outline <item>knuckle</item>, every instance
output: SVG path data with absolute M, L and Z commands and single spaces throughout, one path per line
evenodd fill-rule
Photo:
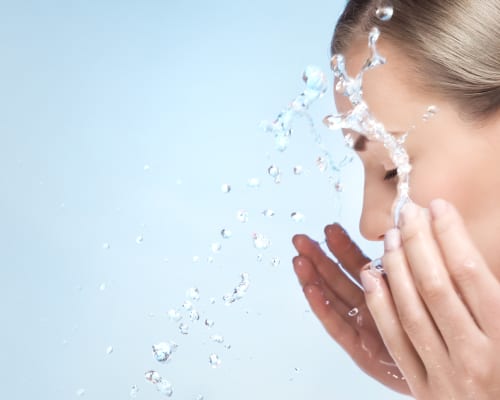
M 474 280 L 476 277 L 478 269 L 478 262 L 472 258 L 464 257 L 461 262 L 460 260 L 453 269 L 452 273 L 455 280 L 459 283 L 467 283 Z
M 435 277 L 429 277 L 428 279 L 422 280 L 419 284 L 419 290 L 423 298 L 429 301 L 434 302 L 442 300 L 447 294 L 446 286 L 441 278 Z
M 413 311 L 402 310 L 399 314 L 401 324 L 406 333 L 410 336 L 416 335 L 420 332 L 422 325 L 423 317 L 420 313 L 416 313 Z

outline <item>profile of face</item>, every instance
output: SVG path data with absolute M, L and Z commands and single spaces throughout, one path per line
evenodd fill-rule
M 427 207 L 432 199 L 442 198 L 454 204 L 463 217 L 471 237 L 498 278 L 500 278 L 500 248 L 497 236 L 500 231 L 500 206 L 498 201 L 500 194 L 499 152 L 500 148 L 500 116 L 480 122 L 464 118 L 457 106 L 437 94 L 424 91 L 415 74 L 412 63 L 399 48 L 381 38 L 378 44 L 379 51 L 387 60 L 387 64 L 370 71 L 364 75 L 363 96 L 374 117 L 384 125 L 387 131 L 400 137 L 412 127 L 404 145 L 413 166 L 411 174 L 410 196 L 414 202 L 423 207 Z M 361 234 L 369 240 L 382 240 L 386 231 L 393 226 L 393 204 L 397 194 L 397 174 L 388 153 L 382 143 L 367 140 L 357 132 L 344 130 L 345 135 L 350 134 L 355 142 L 355 149 L 363 164 L 365 177 L 363 206 L 360 224 Z M 347 71 L 350 76 L 356 76 L 370 55 L 366 37 L 352 44 L 345 54 Z M 349 99 L 335 92 L 335 103 L 339 112 L 344 113 L 352 108 Z M 426 122 L 422 117 L 430 105 L 435 105 L 439 110 L 438 114 Z

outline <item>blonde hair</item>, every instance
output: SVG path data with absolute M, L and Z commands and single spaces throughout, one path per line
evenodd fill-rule
M 381 36 L 401 50 L 410 61 L 423 90 L 431 91 L 456 104 L 465 117 L 477 120 L 485 120 L 500 111 L 500 0 L 392 0 L 394 15 L 390 21 L 382 22 L 376 15 L 376 9 L 382 0 L 350 0 L 347 5 L 337 24 L 331 46 L 332 54 L 344 53 L 361 34 L 367 34 L 375 25 L 381 30 Z

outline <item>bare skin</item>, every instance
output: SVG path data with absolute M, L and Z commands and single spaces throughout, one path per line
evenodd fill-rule
M 500 230 L 500 180 L 498 156 L 500 152 L 500 116 L 480 123 L 464 121 L 453 104 L 435 95 L 422 93 L 405 71 L 409 70 L 395 48 L 383 43 L 380 49 L 391 63 L 367 75 L 364 87 L 365 99 L 373 113 L 394 134 L 406 131 L 430 104 L 436 104 L 440 111 L 435 121 L 418 125 L 417 130 L 408 137 L 406 147 L 413 164 L 411 196 L 415 203 L 403 209 L 400 226 L 392 227 L 392 205 L 396 192 L 396 181 L 383 178 L 394 167 L 379 144 L 370 142 L 359 154 L 365 169 L 364 203 L 360 224 L 361 233 L 369 240 L 385 240 L 384 277 L 363 268 L 368 260 L 337 224 L 325 227 L 327 245 L 347 273 L 363 284 L 364 290 L 355 285 L 315 242 L 299 234 L 292 240 L 299 254 L 292 263 L 311 307 L 328 332 L 351 356 L 361 369 L 388 387 L 419 399 L 500 399 L 500 321 L 500 251 L 497 243 Z M 353 76 L 367 57 L 366 46 L 358 43 L 346 55 L 348 69 Z M 349 106 L 344 99 L 336 97 L 338 111 L 347 111 Z M 357 306 L 361 320 L 346 314 Z

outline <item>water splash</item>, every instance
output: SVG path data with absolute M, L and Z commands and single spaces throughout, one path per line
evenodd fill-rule
M 383 124 L 375 119 L 363 98 L 363 80 L 364 74 L 379 66 L 386 64 L 386 59 L 378 52 L 377 43 L 380 36 L 380 30 L 375 26 L 369 33 L 368 45 L 371 54 L 356 77 L 349 76 L 346 70 L 345 59 L 342 54 L 335 54 L 331 60 L 331 67 L 337 80 L 336 91 L 349 99 L 352 109 L 344 114 L 326 116 L 324 122 L 328 128 L 335 130 L 344 129 L 350 129 L 359 133 L 371 140 L 382 143 L 387 150 L 392 161 L 397 168 L 398 176 L 397 195 L 393 207 L 394 224 L 397 226 L 401 209 L 410 200 L 410 174 L 411 170 L 410 159 L 403 145 L 414 126 L 410 127 L 402 137 L 397 138 L 386 130 Z M 436 106 L 430 106 L 423 118 L 427 120 L 436 114 L 437 110 Z M 379 13 L 387 16 L 386 20 L 390 19 L 389 8 L 385 8 L 383 13 L 379 8 Z M 352 138 L 349 138 L 348 145 L 352 146 Z
M 232 292 L 227 294 L 222 297 L 226 305 L 229 305 L 243 298 L 248 290 L 250 284 L 249 277 L 248 273 L 242 273 L 240 277 L 241 277 L 240 283 L 232 290 Z
M 167 342 L 162 342 L 152 346 L 152 350 L 155 360 L 161 363 L 165 363 L 169 362 L 173 353 L 177 349 L 178 345 L 173 342 L 165 343 Z
M 209 356 L 209 363 L 212 368 L 218 368 L 221 364 L 221 360 L 219 356 L 217 354 L 213 353 Z

